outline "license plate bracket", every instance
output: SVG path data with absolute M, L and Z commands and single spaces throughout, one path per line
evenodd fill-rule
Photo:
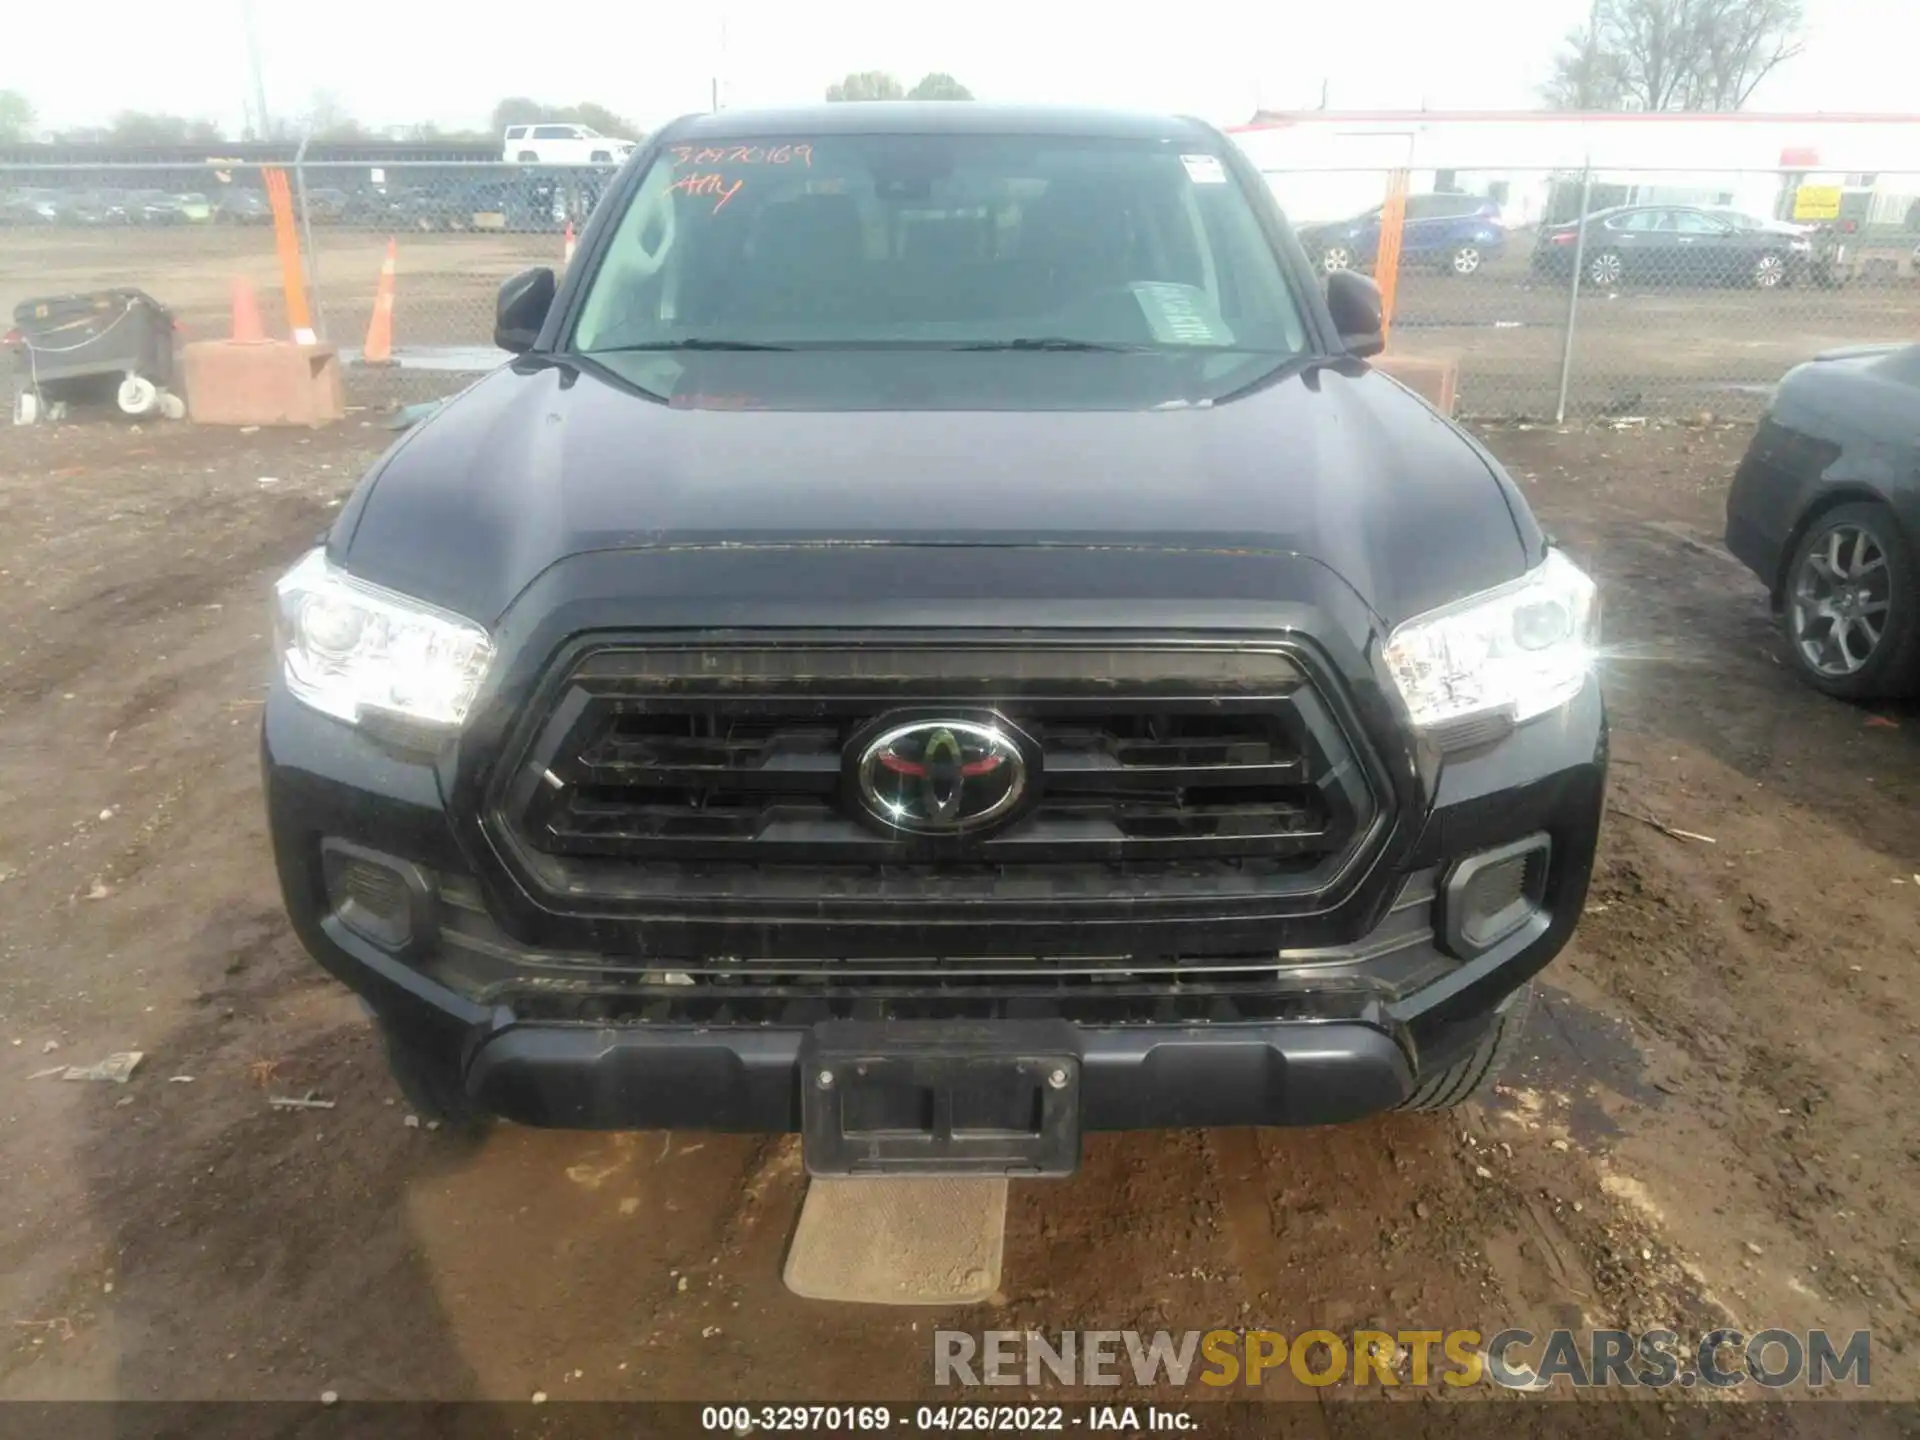
M 1056 1022 L 1000 1022 L 990 1026 L 928 1022 L 835 1022 L 815 1026 L 801 1046 L 801 1124 L 805 1165 L 813 1175 L 914 1175 L 1065 1176 L 1077 1169 L 1080 1157 L 1080 1061 L 1072 1027 Z

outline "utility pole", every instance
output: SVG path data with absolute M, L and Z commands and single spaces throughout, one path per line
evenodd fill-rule
M 257 128 L 257 138 L 264 141 L 269 138 L 271 124 L 267 110 L 255 15 L 254 0 L 240 0 L 252 82 L 254 115 Z

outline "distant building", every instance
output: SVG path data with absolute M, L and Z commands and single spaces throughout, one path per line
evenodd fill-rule
M 1581 171 L 1592 164 L 1593 206 L 1633 203 L 1727 204 L 1755 214 L 1787 217 L 1800 186 L 1838 187 L 1844 195 L 1843 216 L 1857 227 L 1920 225 L 1920 115 L 1647 114 L 1538 112 L 1266 112 L 1232 130 L 1293 219 L 1300 223 L 1345 218 L 1382 203 L 1387 171 L 1406 166 L 1413 191 L 1463 191 L 1496 199 L 1509 225 L 1525 225 L 1576 214 Z

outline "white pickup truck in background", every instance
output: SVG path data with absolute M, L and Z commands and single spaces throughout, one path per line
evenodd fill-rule
M 503 159 L 508 162 L 550 164 L 620 163 L 635 149 L 635 142 L 601 135 L 589 126 L 570 123 L 545 123 L 507 127 L 503 139 Z

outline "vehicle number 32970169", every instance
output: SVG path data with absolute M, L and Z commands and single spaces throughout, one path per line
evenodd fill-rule
M 840 1434 L 849 1432 L 898 1430 L 904 1433 L 1010 1433 L 1061 1432 L 1068 1426 L 1064 1407 L 1056 1405 L 1021 1406 L 957 1404 L 912 1407 L 879 1405 L 725 1405 L 702 1407 L 701 1424 L 704 1431 L 744 1435 L 762 1432 L 807 1432 Z

